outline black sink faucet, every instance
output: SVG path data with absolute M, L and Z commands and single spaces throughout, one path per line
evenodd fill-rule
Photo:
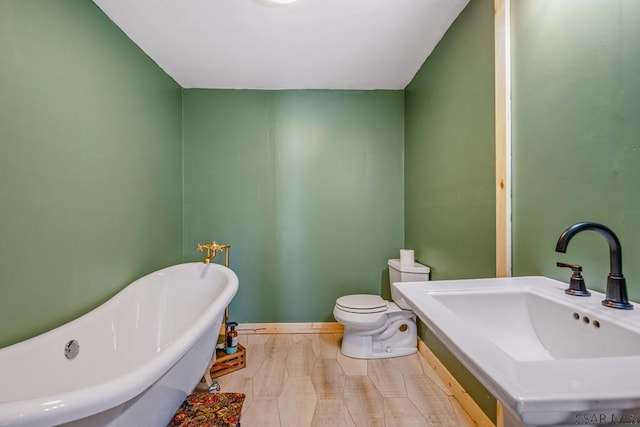
M 622 252 L 619 240 L 613 231 L 607 227 L 601 224 L 592 222 L 582 222 L 573 225 L 563 231 L 558 240 L 556 247 L 556 252 L 565 253 L 570 240 L 577 234 L 582 231 L 589 230 L 598 232 L 606 239 L 609 246 L 610 256 L 610 272 L 607 279 L 606 298 L 601 303 L 608 307 L 620 309 L 633 309 L 633 305 L 628 300 L 626 281 L 622 272 Z

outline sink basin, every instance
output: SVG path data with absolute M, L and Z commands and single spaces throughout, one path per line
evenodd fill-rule
M 605 295 L 593 291 L 591 297 L 575 297 L 563 293 L 568 284 L 543 277 L 518 277 L 512 278 L 394 283 L 392 289 L 396 301 L 413 309 L 418 316 L 465 366 L 502 404 L 519 425 L 576 425 L 631 421 L 640 422 L 639 412 L 628 413 L 640 407 L 640 310 L 615 310 L 600 305 Z

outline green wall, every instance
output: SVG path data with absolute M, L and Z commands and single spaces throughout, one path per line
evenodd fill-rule
M 405 90 L 405 246 L 416 250 L 416 258 L 432 268 L 432 280 L 495 277 L 495 189 L 494 72 L 494 27 L 493 0 L 472 0 L 463 11 Z M 496 420 L 496 400 L 464 367 L 455 357 L 424 325 L 419 323 L 419 335 L 470 394 L 490 419 Z
M 11 344 L 66 322 L 89 310 L 141 275 L 181 260 L 181 90 L 92 3 L 85 0 L 0 0 L 0 326 L 0 346 Z
M 231 243 L 231 266 L 240 278 L 240 289 L 230 308 L 232 319 L 241 322 L 298 322 L 333 321 L 332 310 L 337 296 L 353 293 L 379 293 L 385 284 L 386 259 L 398 256 L 403 239 L 403 91 L 300 91 L 184 90 L 184 251 L 186 260 L 199 260 L 203 255 L 195 251 L 196 243 L 213 240 Z
M 571 273 L 554 265 L 559 260 L 582 264 L 588 288 L 604 291 L 609 267 L 608 246 L 601 236 L 592 232 L 581 233 L 572 240 L 565 255 L 555 253 L 555 244 L 562 230 L 574 223 L 586 220 L 601 222 L 613 229 L 621 240 L 623 251 L 623 264 L 630 298 L 640 302 L 640 202 L 640 2 L 633 0 L 515 0 L 513 6 L 513 257 L 514 275 L 543 275 L 567 281 Z
M 432 279 L 451 279 L 495 276 L 495 197 L 494 73 L 493 0 L 473 0 L 463 11 L 405 90 L 405 246 L 415 249 L 418 260 L 432 267 Z

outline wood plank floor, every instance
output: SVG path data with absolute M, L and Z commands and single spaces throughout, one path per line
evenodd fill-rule
M 247 350 L 247 367 L 216 379 L 224 392 L 241 392 L 246 394 L 241 420 L 242 427 L 260 427 L 290 426 L 301 427 L 420 426 L 475 427 L 475 425 L 428 364 L 419 354 L 394 359 L 364 360 L 346 358 L 339 350 L 341 336 L 336 334 L 247 334 L 239 336 L 239 341 Z

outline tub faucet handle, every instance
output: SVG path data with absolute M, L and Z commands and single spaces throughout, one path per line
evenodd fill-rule
M 229 266 L 228 265 L 228 249 L 230 248 L 230 244 L 219 244 L 215 241 L 205 244 L 197 243 L 197 250 L 201 252 L 206 251 L 206 255 L 203 261 L 206 264 L 210 263 L 216 255 L 218 251 L 224 250 L 227 255 L 225 265 Z
M 565 293 L 570 295 L 579 296 L 591 296 L 590 292 L 586 289 L 586 285 L 581 273 L 582 273 L 582 266 L 578 265 L 560 262 L 555 263 L 558 267 L 569 268 L 573 271 L 570 280 L 569 288 L 565 289 Z
M 203 263 L 207 264 L 211 262 L 211 261 L 215 256 L 217 252 L 216 248 L 218 244 L 214 241 L 215 242 L 204 244 L 197 243 L 197 250 L 201 252 L 202 252 L 206 251 L 206 255 L 204 259 L 203 258 Z

